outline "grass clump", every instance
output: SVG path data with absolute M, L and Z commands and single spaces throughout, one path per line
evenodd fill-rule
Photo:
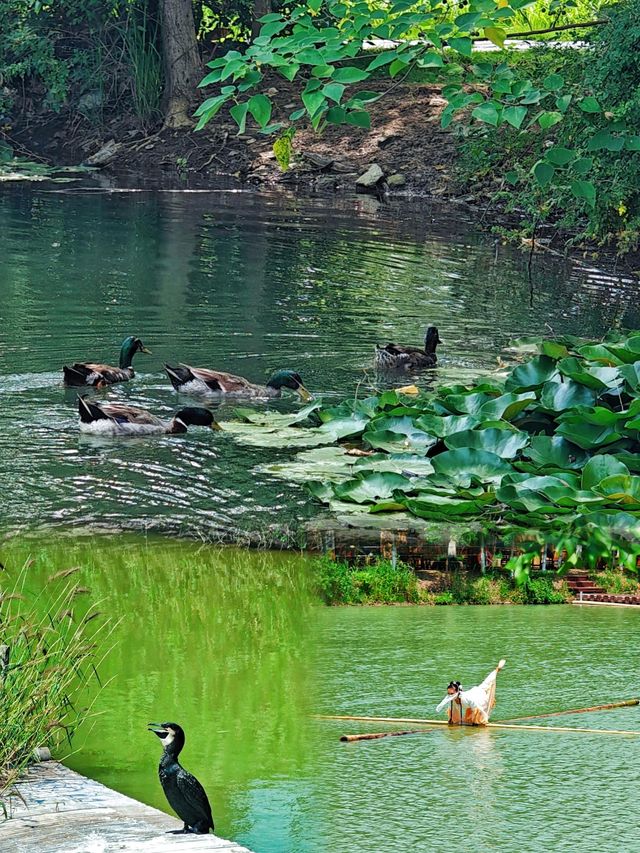
M 380 560 L 363 567 L 353 567 L 344 562 L 336 562 L 326 555 L 316 561 L 316 568 L 320 593 L 327 604 L 371 604 L 416 603 L 420 600 L 419 586 L 416 576 L 409 567 L 401 563 L 394 565 L 389 560 Z
M 12 785 L 32 760 L 37 747 L 56 748 L 66 741 L 70 746 L 73 733 L 90 712 L 90 707 L 76 703 L 78 696 L 92 679 L 99 685 L 97 670 L 104 635 L 109 633 L 108 620 L 102 620 L 95 607 L 84 603 L 89 590 L 75 582 L 76 568 L 62 570 L 50 576 L 42 592 L 34 595 L 28 591 L 28 570 L 35 561 L 29 560 L 14 570 L 8 565 L 0 577 L 0 719 L 2 723 L 0 742 L 0 807 L 6 810 L 4 804 Z

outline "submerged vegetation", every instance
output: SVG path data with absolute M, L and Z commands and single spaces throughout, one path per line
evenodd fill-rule
M 88 687 L 99 688 L 97 667 L 104 656 L 104 643 L 110 629 L 108 620 L 102 619 L 96 607 L 84 602 L 90 590 L 76 582 L 77 568 L 62 569 L 49 576 L 40 593 L 32 592 L 29 576 L 35 560 L 18 563 L 11 557 L 0 577 L 0 718 L 2 722 L 2 736 L 0 740 L 0 808 L 21 771 L 34 759 L 34 750 L 39 747 L 56 747 L 65 742 L 70 745 L 73 734 L 90 712 Z
M 479 577 L 465 572 L 453 572 L 440 578 L 436 586 L 421 582 L 411 568 L 399 562 L 395 565 L 389 560 L 379 559 L 361 566 L 356 566 L 325 556 L 315 560 L 313 566 L 323 599 L 329 605 L 392 604 L 406 603 L 431 605 L 466 604 L 486 605 L 495 604 L 551 604 L 566 603 L 571 597 L 566 584 L 554 580 L 552 576 L 540 576 L 528 579 L 522 584 L 517 584 L 507 571 L 495 571 Z
M 475 531 L 479 537 L 490 532 L 512 545 L 513 554 L 507 565 L 522 582 L 544 543 L 565 556 L 563 570 L 581 563 L 593 569 L 604 564 L 635 570 L 640 548 L 640 335 L 613 334 L 591 344 L 571 336 L 530 346 L 539 353 L 511 370 L 485 378 L 470 386 L 455 384 L 417 398 L 393 391 L 326 407 L 317 401 L 294 415 L 240 413 L 246 422 L 229 426 L 236 437 L 257 445 L 305 448 L 293 463 L 264 466 L 262 470 L 283 478 L 309 481 L 313 496 L 353 524 L 409 526 L 424 520 Z

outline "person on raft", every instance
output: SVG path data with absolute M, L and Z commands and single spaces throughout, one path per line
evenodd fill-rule
M 440 712 L 448 705 L 449 725 L 486 725 L 489 721 L 489 715 L 495 704 L 496 681 L 497 675 L 507 662 L 502 658 L 494 670 L 490 672 L 480 685 L 464 690 L 459 681 L 450 681 L 447 690 L 447 694 L 437 707 L 435 711 Z

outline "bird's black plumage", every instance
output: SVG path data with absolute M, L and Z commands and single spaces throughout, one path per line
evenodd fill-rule
M 183 832 L 205 834 L 214 829 L 214 824 L 209 800 L 201 783 L 180 765 L 178 757 L 185 743 L 184 730 L 176 723 L 163 723 L 161 724 L 149 724 L 151 730 L 162 740 L 164 748 L 159 767 L 159 776 L 162 787 L 169 803 L 184 824 Z

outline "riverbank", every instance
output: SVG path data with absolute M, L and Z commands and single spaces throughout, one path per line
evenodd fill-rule
M 109 788 L 54 761 L 32 765 L 16 785 L 8 803 L 8 819 L 0 821 L 0 848 L 10 853 L 84 853 L 134 850 L 138 853 L 163 853 L 195 851 L 224 851 L 228 853 L 251 853 L 247 848 L 215 835 L 199 836 L 179 834 L 183 825 L 178 819 Z
M 452 164 L 455 158 L 455 138 L 451 131 L 440 129 L 440 116 L 445 105 L 440 86 L 410 83 L 395 87 L 394 99 L 379 101 L 371 131 L 351 126 L 329 126 L 321 136 L 308 127 L 300 129 L 295 136 L 294 156 L 287 172 L 280 168 L 273 152 L 273 137 L 262 135 L 255 127 L 237 136 L 237 127 L 229 116 L 221 114 L 201 131 L 163 129 L 161 125 L 144 131 L 135 115 L 127 112 L 101 116 L 79 114 L 75 109 L 20 117 L 0 136 L 18 155 L 42 160 L 51 165 L 76 165 L 84 162 L 95 165 L 124 180 L 134 176 L 139 180 L 178 180 L 186 187 L 202 187 L 223 176 L 237 183 L 266 188 L 294 188 L 303 192 L 326 193 L 355 190 L 355 181 L 375 161 L 387 176 L 400 175 L 391 191 L 418 197 L 457 198 L 452 176 Z M 268 90 L 274 104 L 274 117 L 285 117 L 299 98 L 299 88 L 278 76 Z
M 431 570 L 417 575 L 407 564 L 381 559 L 372 560 L 367 564 L 353 565 L 324 556 L 311 561 L 312 572 L 324 602 L 329 605 L 371 605 L 414 604 L 431 606 L 446 605 L 480 605 L 567 604 L 573 599 L 566 581 L 554 574 L 533 576 L 523 584 L 516 584 L 509 572 L 493 571 L 481 574 L 455 569 L 448 571 Z

